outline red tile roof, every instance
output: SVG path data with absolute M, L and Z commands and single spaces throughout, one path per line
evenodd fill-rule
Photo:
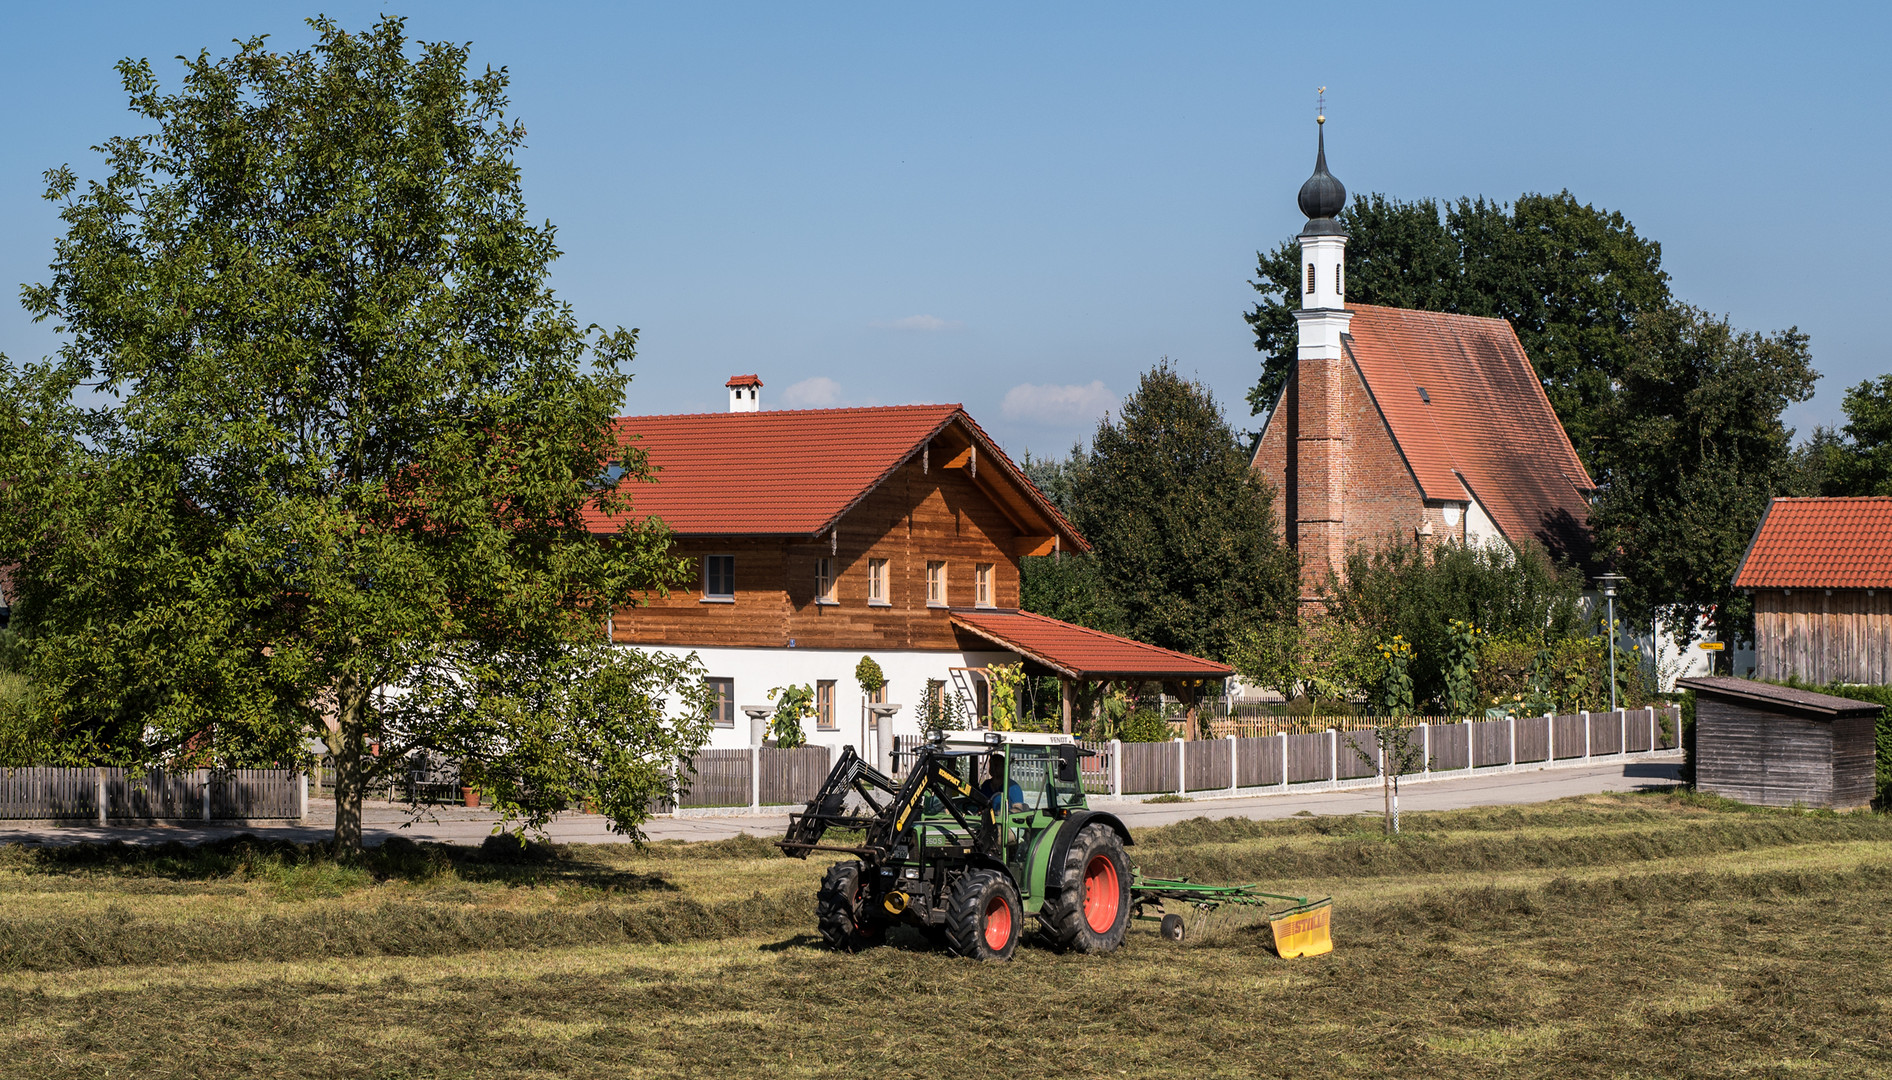
M 1225 678 L 1234 672 L 1226 665 L 1027 612 L 987 610 L 969 611 L 955 610 L 950 614 L 954 626 L 1073 678 L 1136 677 L 1151 679 L 1196 678 Z
M 1768 506 L 1732 582 L 1736 588 L 1892 588 L 1892 497 L 1856 497 L 1852 498 L 1775 498 Z
M 950 427 L 977 447 L 981 483 L 991 478 L 1012 489 L 1018 503 L 1040 518 L 1047 535 L 1057 534 L 1066 549 L 1087 550 L 1089 545 L 959 405 L 958 404 L 619 417 L 615 422 L 621 434 L 633 437 L 647 453 L 656 481 L 628 489 L 636 517 L 657 516 L 679 535 L 819 535 L 838 522 L 842 515 Z M 591 514 L 592 529 L 609 532 L 615 526 L 601 514 Z
M 745 387 L 759 387 L 764 384 L 755 373 L 745 375 L 732 375 L 725 384 L 728 388 Z
M 1352 304 L 1349 350 L 1426 499 L 1457 501 L 1473 496 L 1510 541 L 1535 536 L 1554 553 L 1584 562 L 1590 552 L 1587 493 L 1595 486 L 1567 437 L 1511 325 L 1507 320 Z

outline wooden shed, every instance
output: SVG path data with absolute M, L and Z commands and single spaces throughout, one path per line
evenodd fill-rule
M 1875 728 L 1881 705 L 1733 677 L 1701 677 L 1678 680 L 1678 687 L 1695 691 L 1697 700 L 1694 734 L 1695 783 L 1698 789 L 1755 805 L 1812 807 L 1846 810 L 1869 806 L 1875 791 Z
M 1892 497 L 1778 498 L 1771 501 L 1735 574 L 1733 585 L 1751 595 L 1754 604 L 1756 677 L 1766 679 L 1799 679 L 1816 684 L 1847 682 L 1882 685 L 1892 681 Z

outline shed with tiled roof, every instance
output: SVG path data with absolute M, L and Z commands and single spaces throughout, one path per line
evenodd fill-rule
M 1736 572 L 1732 585 L 1753 597 L 1755 621 L 1756 676 L 1765 679 L 1797 678 L 1814 683 L 1848 682 L 1882 685 L 1892 681 L 1892 497 L 1778 498 L 1771 501 Z

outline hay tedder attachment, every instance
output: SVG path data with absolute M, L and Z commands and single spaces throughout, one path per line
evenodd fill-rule
M 906 925 L 955 955 L 985 960 L 1009 960 L 1018 942 L 1030 934 L 1056 949 L 1090 953 L 1114 952 L 1134 919 L 1160 922 L 1164 937 L 1180 942 L 1186 929 L 1182 915 L 1163 911 L 1165 902 L 1193 906 L 1201 916 L 1223 904 L 1281 909 L 1267 911 L 1278 953 L 1286 959 L 1331 952 L 1331 901 L 1267 894 L 1254 885 L 1219 886 L 1145 878 L 1126 856 L 1133 839 L 1120 818 L 1088 806 L 1079 766 L 1084 751 L 1068 735 L 956 731 L 917 751 L 903 777 L 884 774 L 846 747 L 819 793 L 796 814 L 778 845 L 790 857 L 805 858 L 817 850 L 853 856 L 830 867 L 815 898 L 820 935 L 833 947 L 852 951 L 880 944 L 891 926 Z M 848 836 L 839 843 L 826 842 L 830 829 Z
M 1131 882 L 1133 920 L 1160 922 L 1160 934 L 1171 941 L 1183 941 L 1187 927 L 1182 914 L 1162 910 L 1166 901 L 1195 907 L 1199 920 L 1222 905 L 1272 908 L 1277 902 L 1288 905 L 1266 913 L 1278 955 L 1284 958 L 1310 957 L 1329 953 L 1333 947 L 1330 930 L 1332 898 L 1311 899 L 1263 892 L 1255 885 L 1218 886 L 1191 882 L 1147 878 L 1135 873 Z

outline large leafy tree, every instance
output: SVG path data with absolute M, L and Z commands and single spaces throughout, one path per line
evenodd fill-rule
M 1632 337 L 1632 360 L 1621 373 L 1621 387 L 1602 419 L 1613 436 L 1600 463 L 1599 478 L 1604 486 L 1591 515 L 1602 549 L 1617 552 L 1618 568 L 1629 578 L 1624 594 L 1633 612 L 1663 616 L 1680 636 L 1691 633 L 1696 615 L 1714 606 L 1717 624 L 1740 635 L 1752 634 L 1752 607 L 1730 587 L 1733 574 L 1770 497 L 1795 485 L 1791 432 L 1780 419 L 1787 404 L 1810 398 L 1815 379 L 1805 336 L 1794 328 L 1770 334 L 1734 330 L 1728 320 L 1681 304 L 1641 317 Z
M 1225 658 L 1238 631 L 1257 620 L 1292 616 L 1298 596 L 1297 563 L 1278 536 L 1270 491 L 1249 466 L 1248 458 L 1210 392 L 1162 363 L 1145 374 L 1115 421 L 1105 418 L 1095 433 L 1088 458 L 1071 474 L 1069 498 L 1073 522 L 1093 545 L 1091 576 L 1080 579 L 1101 596 L 1094 608 L 1115 620 L 1111 628 L 1154 644 L 1212 658 Z
M 528 220 L 514 156 L 525 130 L 506 114 L 506 72 L 468 73 L 464 47 L 408 41 L 398 18 L 355 34 L 318 18 L 313 50 L 276 53 L 254 38 L 225 59 L 189 59 L 177 91 L 164 92 L 146 61 L 119 65 L 132 109 L 151 129 L 103 142 L 104 175 L 84 185 L 69 167 L 47 174 L 65 225 L 47 283 L 24 289 L 25 305 L 67 337 L 56 361 L 7 372 L 0 403 L 0 556 L 17 563 L 15 609 L 44 741 L 83 761 L 236 765 L 296 759 L 319 737 L 337 762 L 336 843 L 359 847 L 361 795 L 376 775 L 423 751 L 447 756 L 528 825 L 583 795 L 633 833 L 676 757 L 702 743 L 708 708 L 693 663 L 611 648 L 603 637 L 611 613 L 681 572 L 660 523 L 632 524 L 627 502 L 599 478 L 615 462 L 632 481 L 649 478 L 642 455 L 612 432 L 635 332 L 583 330 L 546 286 L 555 233 Z M 594 540 L 585 516 L 599 511 L 623 522 L 607 540 Z M 75 406 L 82 385 L 101 388 L 103 406 Z
M 1892 374 L 1864 381 L 1847 390 L 1842 406 L 1848 421 L 1837 431 L 1817 429 L 1806 452 L 1807 464 L 1815 474 L 1818 493 L 1830 496 L 1892 495 Z
M 1575 447 L 1593 469 L 1600 443 L 1609 437 L 1599 418 L 1613 399 L 1620 376 L 1633 358 L 1629 334 L 1639 314 L 1662 310 L 1669 302 L 1668 276 L 1660 269 L 1660 245 L 1639 235 L 1623 215 L 1580 203 L 1567 190 L 1554 195 L 1525 194 L 1509 206 L 1479 198 L 1443 205 L 1427 198 L 1409 203 L 1371 193 L 1343 210 L 1338 220 L 1350 236 L 1347 258 L 1348 301 L 1507 319 L 1512 323 Z M 1259 257 L 1254 287 L 1261 297 L 1247 317 L 1264 358 L 1262 375 L 1247 399 L 1256 414 L 1271 408 L 1286 380 L 1298 340 L 1292 314 L 1299 301 L 1299 244 L 1291 238 Z

